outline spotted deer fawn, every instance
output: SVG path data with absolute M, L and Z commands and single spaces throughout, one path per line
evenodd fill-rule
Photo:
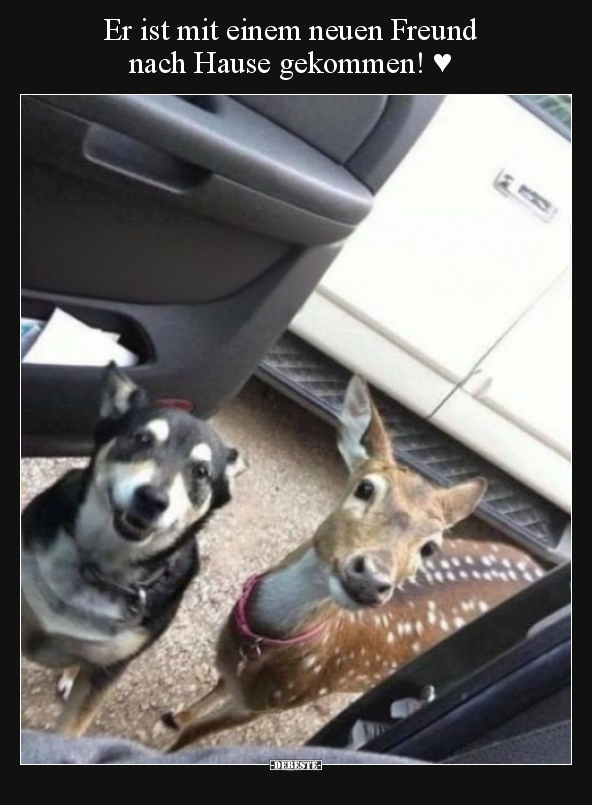
M 487 485 L 480 477 L 447 489 L 435 488 L 415 473 L 396 463 L 388 436 L 364 382 L 356 376 L 350 382 L 340 420 L 338 446 L 351 474 L 342 500 L 309 541 L 297 548 L 273 569 L 249 580 L 219 636 L 216 663 L 220 678 L 214 689 L 187 709 L 162 716 L 165 724 L 180 731 L 168 750 L 173 752 L 208 734 L 249 722 L 263 714 L 300 706 L 332 692 L 362 692 L 404 664 L 543 573 L 527 554 L 501 540 L 493 531 L 474 523 L 465 538 L 443 539 L 443 533 L 470 515 L 480 501 Z

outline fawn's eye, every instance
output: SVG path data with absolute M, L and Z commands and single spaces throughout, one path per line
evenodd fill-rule
M 420 552 L 422 558 L 425 559 L 430 557 L 437 553 L 440 549 L 439 545 L 434 541 L 428 541 L 421 547 Z
M 191 471 L 191 475 L 194 481 L 204 480 L 210 477 L 210 470 L 208 466 L 203 463 L 192 465 Z
M 370 481 L 366 479 L 361 482 L 356 488 L 354 492 L 354 496 L 358 499 L 366 501 L 370 500 L 374 492 L 374 484 Z
M 132 440 L 134 449 L 140 450 L 144 450 L 149 448 L 153 446 L 154 442 L 154 436 L 148 431 L 139 431 L 133 435 Z

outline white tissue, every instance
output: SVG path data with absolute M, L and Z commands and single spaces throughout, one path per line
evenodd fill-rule
M 136 355 L 116 342 L 113 335 L 91 327 L 83 323 L 63 310 L 56 308 L 39 336 L 24 358 L 22 363 L 33 364 L 47 364 L 81 366 L 103 366 L 113 361 L 119 366 L 129 367 L 138 364 L 138 359 Z

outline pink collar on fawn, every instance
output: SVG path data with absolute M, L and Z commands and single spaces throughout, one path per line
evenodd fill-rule
M 317 636 L 324 630 L 325 624 L 321 623 L 294 636 L 282 639 L 274 638 L 257 634 L 250 628 L 247 617 L 248 604 L 254 591 L 265 574 L 249 576 L 244 585 L 241 594 L 234 607 L 233 612 L 235 624 L 241 640 L 240 651 L 243 668 L 246 661 L 258 659 L 264 649 L 271 649 L 299 645 Z

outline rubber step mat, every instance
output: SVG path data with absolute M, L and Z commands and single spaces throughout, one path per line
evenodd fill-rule
M 390 432 L 396 434 L 396 453 L 399 460 L 437 484 L 446 486 L 479 475 L 486 477 L 489 484 L 487 494 L 475 514 L 539 555 L 556 562 L 560 559 L 555 553 L 570 517 L 559 508 L 381 392 L 373 388 L 373 397 Z M 342 405 L 351 372 L 291 333 L 286 333 L 271 349 L 261 364 L 257 374 L 263 380 L 334 425 Z

